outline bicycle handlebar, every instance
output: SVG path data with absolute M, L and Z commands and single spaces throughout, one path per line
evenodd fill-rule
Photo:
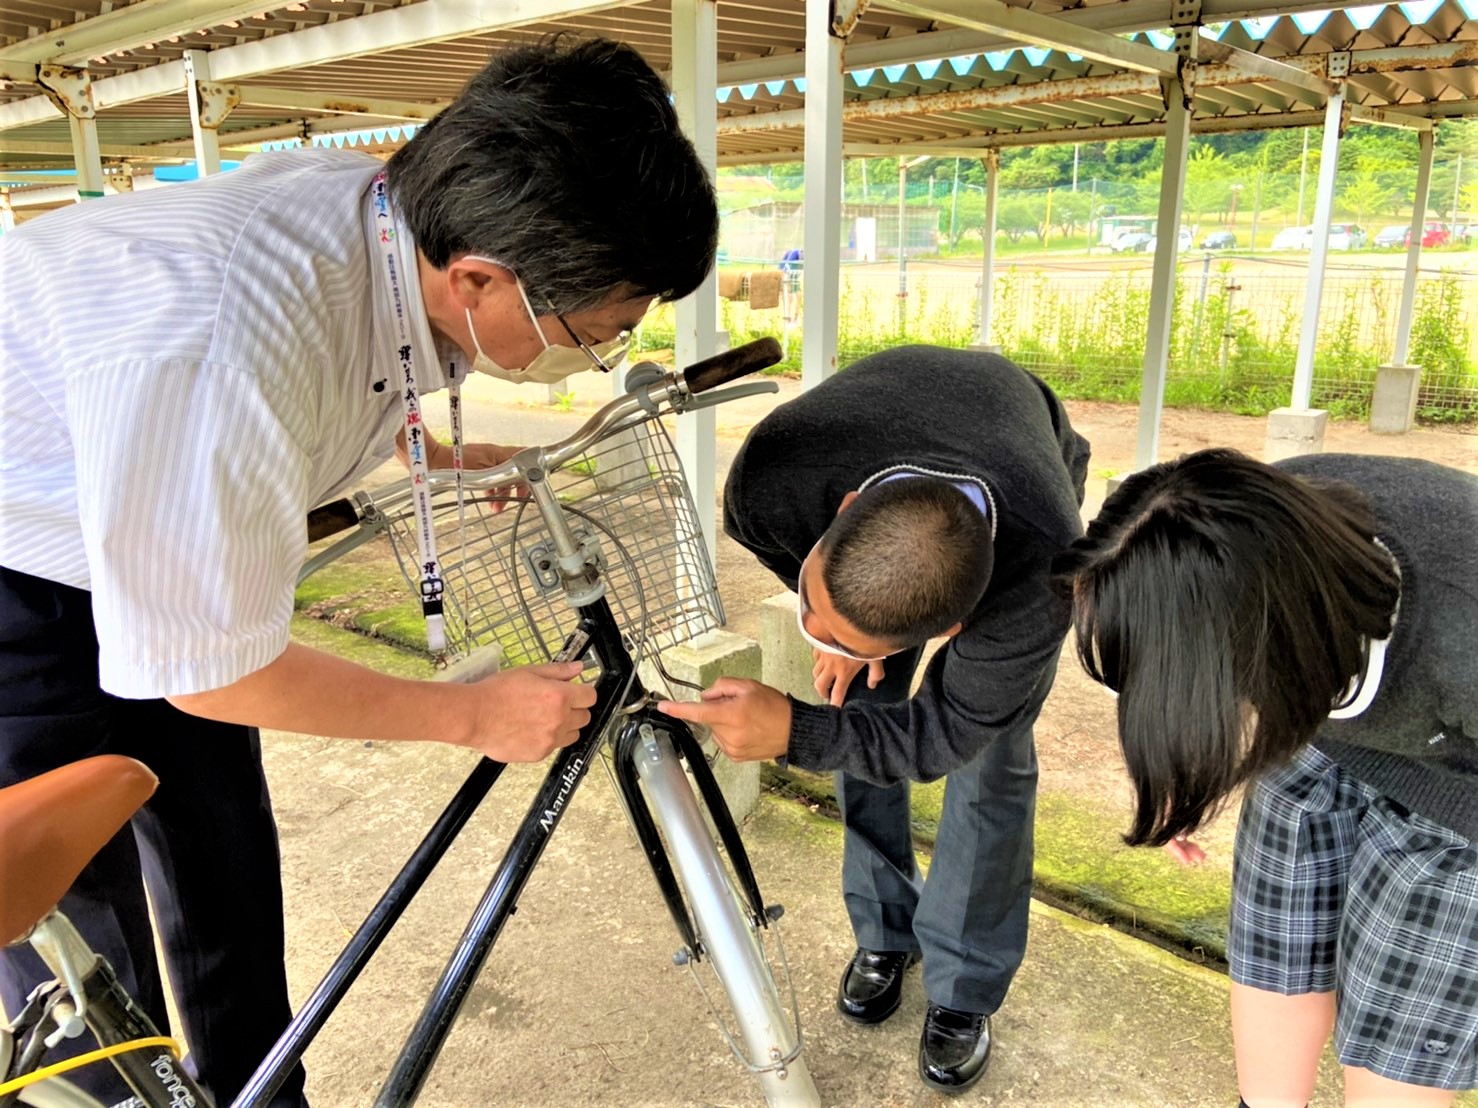
M 784 355 L 781 346 L 775 338 L 765 337 L 701 361 L 683 371 L 682 378 L 689 392 L 696 395 L 781 361 Z
M 474 491 L 498 488 L 517 483 L 534 464 L 551 472 L 589 449 L 595 443 L 628 425 L 643 423 L 662 414 L 664 403 L 679 413 L 694 396 L 779 362 L 784 352 L 776 340 L 767 336 L 699 362 L 681 372 L 663 372 L 654 380 L 645 381 L 596 411 L 574 435 L 547 447 L 529 447 L 495 468 L 463 473 L 463 487 Z M 365 513 L 356 499 L 342 498 L 313 509 L 307 516 L 309 543 L 325 539 L 360 524 Z M 369 502 L 382 508 L 399 498 L 409 498 L 409 483 L 403 480 L 369 494 Z M 455 484 L 453 472 L 439 471 L 428 475 L 433 490 Z

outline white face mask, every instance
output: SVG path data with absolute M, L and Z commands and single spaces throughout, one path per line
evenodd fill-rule
M 607 371 L 624 357 L 630 339 L 623 337 L 593 346 L 580 345 L 572 347 L 554 346 L 547 341 L 520 279 L 516 278 L 516 285 L 533 327 L 544 348 L 524 369 L 511 369 L 503 367 L 486 355 L 480 344 L 469 308 L 464 309 L 468 327 L 477 354 L 472 369 L 514 383 L 555 384 L 576 373 L 592 369 Z M 494 259 L 468 255 L 471 259 L 498 264 Z

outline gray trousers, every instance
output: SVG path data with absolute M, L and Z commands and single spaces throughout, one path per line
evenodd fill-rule
M 1037 773 L 1032 726 L 1055 677 L 1055 664 L 1044 672 L 1033 694 L 1033 705 L 1018 729 L 992 738 L 972 761 L 948 774 L 943 808 L 928 877 L 921 878 L 913 851 L 908 781 L 883 788 L 844 773 L 836 773 L 836 789 L 845 829 L 843 893 L 858 946 L 869 950 L 921 952 L 926 993 L 931 1003 L 985 1015 L 997 1011 L 1025 952 L 1033 860 L 1033 828 Z M 865 669 L 855 680 L 847 702 L 895 703 L 907 698 L 920 650 L 889 658 L 884 679 L 876 689 L 867 689 Z

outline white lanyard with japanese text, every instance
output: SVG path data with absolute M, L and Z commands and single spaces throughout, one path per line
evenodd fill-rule
M 376 229 L 376 239 L 387 276 L 395 321 L 394 362 L 400 370 L 400 393 L 405 417 L 404 426 L 411 479 L 419 560 L 421 604 L 426 624 L 428 648 L 434 655 L 446 651 L 446 641 L 443 611 L 444 586 L 432 520 L 425 433 L 415 371 L 418 343 L 414 340 L 412 312 L 422 311 L 420 303 L 412 303 L 410 284 L 415 275 L 403 271 L 414 264 L 414 251 L 409 261 L 401 258 L 401 239 L 391 207 L 386 175 L 382 172 L 372 184 Z M 448 374 L 453 442 L 453 467 L 456 475 L 459 517 L 461 523 L 462 487 L 462 428 L 459 375 L 453 366 Z

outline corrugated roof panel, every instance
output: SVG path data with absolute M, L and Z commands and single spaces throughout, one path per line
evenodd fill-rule
M 1413 24 L 1423 24 L 1442 6 L 1443 0 L 1411 0 L 1397 5 L 1402 13 Z
M 1356 8 L 1345 9 L 1345 15 L 1356 29 L 1363 31 L 1371 28 L 1386 10 L 1386 5 L 1369 5 Z
M 1297 28 L 1304 34 L 1312 34 L 1320 29 L 1330 17 L 1330 11 L 1296 12 L 1290 17 Z M 1442 0 L 1436 0 L 1439 5 Z
M 1237 21 L 1245 34 L 1255 42 L 1260 42 L 1266 39 L 1279 21 L 1280 16 L 1264 16 Z

